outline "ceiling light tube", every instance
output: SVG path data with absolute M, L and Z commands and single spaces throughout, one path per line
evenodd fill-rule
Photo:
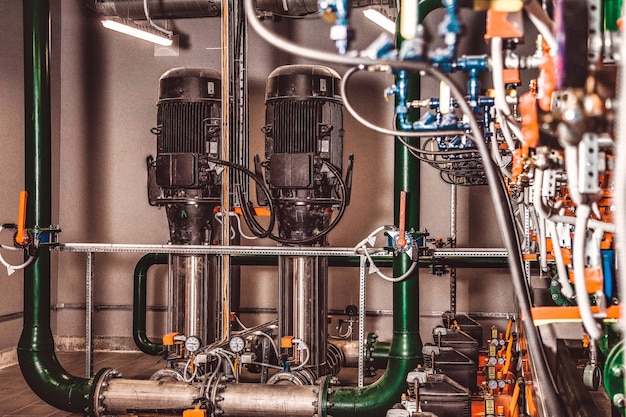
M 150 27 L 137 25 L 131 21 L 127 20 L 107 18 L 107 19 L 102 20 L 102 25 L 106 28 L 138 38 L 164 46 L 171 46 L 173 42 L 172 38 L 166 34 L 162 33 L 159 33 Z
M 363 15 L 371 21 L 384 29 L 392 34 L 395 34 L 396 28 L 396 23 L 387 17 L 377 10 L 372 8 L 368 8 L 363 10 Z

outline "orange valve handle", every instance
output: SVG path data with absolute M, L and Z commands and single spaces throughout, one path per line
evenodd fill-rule
M 400 209 L 399 218 L 399 236 L 396 243 L 399 248 L 403 248 L 406 246 L 407 242 L 405 238 L 405 227 L 406 205 L 406 191 L 400 191 L 400 198 L 399 211 Z
M 16 243 L 20 246 L 25 246 L 28 242 L 29 238 L 28 236 L 28 232 L 26 229 L 26 210 L 28 191 L 21 191 L 20 196 L 18 217 L 17 228 L 17 233 L 15 239 Z

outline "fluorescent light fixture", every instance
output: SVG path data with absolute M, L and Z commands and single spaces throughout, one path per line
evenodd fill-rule
M 102 21 L 102 25 L 106 28 L 138 38 L 164 46 L 171 46 L 173 42 L 172 37 L 167 34 L 158 31 L 148 26 L 141 26 L 129 20 L 116 18 L 107 18 Z
M 396 28 L 396 23 L 383 14 L 379 11 L 372 8 L 368 8 L 363 10 L 363 15 L 371 21 L 384 29 L 392 34 L 395 34 Z

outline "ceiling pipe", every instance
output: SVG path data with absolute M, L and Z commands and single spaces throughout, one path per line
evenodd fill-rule
M 152 19 L 168 19 L 216 17 L 221 15 L 221 0 L 206 0 L 202 1 L 192 0 L 148 0 L 148 10 Z M 135 20 L 146 20 L 143 0 L 84 0 L 84 4 L 92 10 L 103 16 L 125 18 Z M 319 9 L 317 0 L 255 0 L 255 8 L 260 11 L 288 16 L 300 16 L 318 13 Z M 351 0 L 351 7 L 364 7 L 372 5 L 390 5 L 389 0 Z
M 221 0 L 206 0 L 202 1 L 194 0 L 148 0 L 148 9 L 150 14 L 150 18 L 156 19 L 181 18 L 190 18 L 213 17 L 220 16 L 221 6 Z M 144 0 L 84 0 L 86 6 L 103 16 L 113 16 L 135 20 L 145 20 Z

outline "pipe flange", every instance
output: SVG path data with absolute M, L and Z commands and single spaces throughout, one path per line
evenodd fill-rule
M 209 399 L 212 404 L 213 408 L 213 415 L 216 416 L 222 415 L 225 412 L 219 407 L 219 403 L 224 399 L 218 394 L 226 390 L 227 386 L 225 383 L 228 378 L 222 373 L 217 374 L 212 386 L 206 390 L 210 390 L 210 394 Z
M 158 381 L 172 379 L 170 380 L 181 382 L 186 382 L 183 375 L 179 370 L 167 368 L 157 370 L 157 371 L 151 375 L 150 380 Z
M 280 372 L 276 374 L 269 378 L 267 382 L 268 385 L 313 385 L 315 382 L 315 377 L 311 370 L 306 369 L 302 369 L 290 372 Z
M 313 404 L 316 409 L 316 414 L 312 417 L 331 417 L 327 414 L 327 410 L 331 408 L 333 404 L 330 402 L 328 400 L 329 395 L 333 393 L 334 389 L 330 386 L 338 382 L 337 377 L 330 375 L 327 376 L 323 377 L 318 380 L 318 388 L 313 392 L 317 392 L 318 397 L 317 402 Z
M 120 378 L 123 376 L 120 371 L 108 368 L 100 371 L 100 373 L 93 379 L 97 381 L 93 393 L 93 414 L 97 417 L 105 417 L 109 415 L 106 413 L 106 409 L 103 402 L 109 381 L 114 378 Z

